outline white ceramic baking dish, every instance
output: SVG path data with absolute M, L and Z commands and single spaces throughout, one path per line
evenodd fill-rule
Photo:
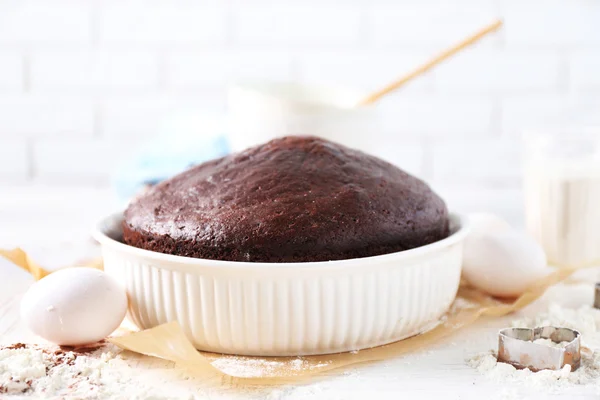
M 258 263 L 221 261 L 175 256 L 140 249 L 120 243 L 122 214 L 115 214 L 99 222 L 93 235 L 102 245 L 105 270 L 125 286 L 130 300 L 128 314 L 131 320 L 142 329 L 151 327 L 174 320 L 178 321 L 196 347 L 208 351 L 244 355 L 301 355 L 335 353 L 377 346 L 403 339 L 430 329 L 448 309 L 456 295 L 460 280 L 462 257 L 462 243 L 467 231 L 464 219 L 451 214 L 452 235 L 445 239 L 419 248 L 385 255 L 339 261 L 296 263 Z

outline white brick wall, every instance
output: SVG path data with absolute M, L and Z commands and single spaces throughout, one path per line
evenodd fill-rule
M 167 48 L 180 46 L 193 47 L 199 44 L 205 44 L 213 46 L 222 45 L 226 39 L 226 19 L 228 10 L 223 7 L 219 8 L 193 4 L 195 2 L 171 2 L 167 1 L 151 2 L 114 2 L 109 0 L 101 3 L 98 11 L 99 39 L 102 44 L 127 47 L 136 45 L 154 47 L 163 47 Z
M 596 92 L 600 91 L 600 51 L 596 50 L 597 51 L 585 51 L 577 52 L 572 55 L 569 71 L 570 73 L 569 78 L 572 85 L 575 90 Z
M 166 56 L 166 86 L 181 90 L 214 87 L 222 90 L 231 81 L 235 79 L 261 79 L 288 80 L 292 79 L 292 60 L 291 55 L 279 52 L 259 51 L 200 51 L 190 52 L 176 51 Z
M 415 48 L 425 46 L 436 48 L 450 45 L 460 40 L 498 17 L 497 7 L 494 2 L 483 0 L 461 0 L 460 3 L 440 0 L 405 2 L 401 4 L 394 2 L 374 5 L 368 12 L 372 38 L 375 46 L 388 48 L 397 45 Z M 499 37 L 491 39 L 493 44 L 499 41 Z
M 471 48 L 460 56 L 450 60 L 436 72 L 436 84 L 441 91 L 456 92 L 476 92 L 486 94 L 505 94 L 516 93 L 523 94 L 541 92 L 554 93 L 559 89 L 560 75 L 560 56 L 554 52 L 530 50 L 504 50 Z
M 409 51 L 404 51 L 400 55 L 392 52 L 379 50 L 354 50 L 318 51 L 298 52 L 296 56 L 300 72 L 300 80 L 309 83 L 314 83 L 338 86 L 345 86 L 349 85 L 367 91 L 384 86 L 396 77 L 408 72 L 417 65 L 426 61 L 431 53 L 417 50 Z M 414 90 L 418 92 L 433 90 L 433 79 L 432 74 L 426 74 L 411 82 L 403 88 L 403 92 Z
M 453 95 L 447 94 L 416 94 L 406 98 L 401 96 L 393 97 L 382 101 L 381 108 L 384 131 L 388 134 L 399 134 L 407 138 L 431 137 L 438 139 L 473 137 L 484 137 L 496 134 L 493 130 L 494 103 L 491 97 L 487 96 L 464 94 Z
M 19 53 L 8 53 L 0 54 L 0 91 L 12 91 L 19 92 L 23 86 L 23 58 Z
M 5 94 L 0 93 L 0 138 L 13 140 L 54 136 L 67 136 L 84 138 L 93 136 L 94 122 L 93 106 L 90 98 L 80 95 L 54 94 L 32 94 L 28 93 L 16 94 Z
M 502 118 L 501 125 L 506 136 L 518 137 L 523 130 L 540 129 L 560 125 L 585 125 L 600 126 L 600 97 L 596 95 L 590 95 L 577 93 L 568 96 L 560 95 L 534 95 L 506 96 L 503 100 L 502 107 Z
M 66 140 L 62 139 L 50 140 L 43 139 L 36 142 L 33 149 L 34 164 L 32 168 L 39 178 L 54 183 L 69 180 L 75 183 L 107 183 L 109 177 L 119 165 L 119 162 L 135 144 L 139 144 L 140 140 L 114 140 L 92 139 L 88 140 L 78 139 Z
M 459 140 L 447 141 L 441 140 L 433 145 L 433 176 L 435 181 L 444 182 L 470 183 L 482 185 L 487 184 L 495 186 L 510 186 L 519 179 L 520 172 L 520 150 L 518 144 L 512 140 L 494 138 L 486 140 Z
M 65 91 L 74 92 L 128 90 L 133 91 L 145 89 L 150 92 L 155 89 L 158 83 L 158 70 L 157 55 L 150 52 L 114 51 L 68 51 L 40 52 L 31 56 L 31 87 L 34 92 L 54 91 Z
M 9 0 L 0 2 L 0 44 L 18 46 L 24 48 L 32 46 L 38 48 L 50 45 L 59 47 L 77 45 L 89 45 L 91 38 L 92 10 L 90 5 L 85 2 L 65 1 L 34 1 L 26 0 L 20 1 Z
M 505 21 L 505 29 L 411 83 L 380 103 L 381 127 L 367 134 L 382 143 L 381 156 L 446 188 L 455 185 L 474 185 L 499 190 L 515 190 L 519 184 L 519 133 L 525 128 L 590 120 L 600 123 L 600 1 L 591 0 L 431 0 L 394 2 L 385 0 L 319 1 L 281 0 L 244 1 L 134 0 L 9 0 L 0 2 L 0 184 L 5 181 L 72 182 L 105 182 L 121 156 L 160 131 L 165 120 L 182 110 L 223 114 L 225 110 L 225 88 L 231 82 L 247 79 L 290 80 L 373 89 L 406 72 L 441 49 L 501 15 Z
M 19 141 L 3 140 L 0 145 L 0 180 L 6 182 L 14 183 L 26 180 L 29 176 L 28 152 L 27 143 L 23 141 Z
M 302 48 L 349 46 L 355 47 L 361 40 L 362 25 L 364 20 L 360 7 L 341 3 L 333 5 L 323 5 L 303 4 L 299 2 L 276 2 L 272 4 L 239 6 L 234 7 L 232 11 L 232 35 L 235 42 L 244 45 L 265 46 L 282 45 L 295 46 Z
M 558 0 L 525 1 L 511 0 L 505 0 L 500 3 L 506 22 L 505 38 L 508 47 L 542 47 L 551 49 L 594 46 L 600 45 L 600 33 L 598 29 L 598 22 L 600 18 L 600 2 L 592 0 L 574 0 L 570 1 Z
M 168 126 L 169 118 L 178 113 L 192 113 L 196 110 L 201 110 L 206 113 L 221 115 L 225 109 L 225 93 L 221 90 L 204 89 L 202 93 L 180 94 L 157 94 L 151 95 L 143 94 L 126 96 L 114 94 L 102 97 L 102 106 L 98 113 L 102 123 L 98 130 L 99 136 L 115 140 L 126 138 L 150 138 Z

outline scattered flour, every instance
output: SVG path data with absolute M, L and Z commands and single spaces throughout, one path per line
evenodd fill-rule
M 274 374 L 279 371 L 285 370 L 298 372 L 314 370 L 328 365 L 328 362 L 318 363 L 313 363 L 301 357 L 291 358 L 293 359 L 269 360 L 256 358 L 252 358 L 240 356 L 224 356 L 211 361 L 212 365 L 223 372 L 234 376 L 243 377 L 266 377 Z
M 244 358 L 233 356 L 229 357 L 223 357 L 216 359 L 212 362 L 212 365 L 223 372 L 228 374 L 240 377 L 262 377 L 271 375 L 275 371 L 282 367 L 283 362 L 277 361 L 269 361 L 261 359 Z
M 459 311 L 469 309 L 481 307 L 480 306 L 479 304 L 469 300 L 461 297 L 457 297 L 452 304 L 448 312 L 448 314 L 453 314 Z
M 468 360 L 468 364 L 491 379 L 500 382 L 508 382 L 519 383 L 552 391 L 556 391 L 573 385 L 582 385 L 594 387 L 600 395 L 600 310 L 588 306 L 584 306 L 577 309 L 570 309 L 564 308 L 557 304 L 552 304 L 547 313 L 543 313 L 533 318 L 526 318 L 512 322 L 513 327 L 521 327 L 532 328 L 538 326 L 556 326 L 565 327 L 577 330 L 581 333 L 582 353 L 581 366 L 575 371 L 571 372 L 570 366 L 566 365 L 562 370 L 556 371 L 545 370 L 534 373 L 528 369 L 518 370 L 511 365 L 497 362 L 496 355 L 493 351 L 478 354 Z M 546 339 L 541 339 L 535 342 L 549 342 L 555 347 L 564 346 L 563 342 L 558 344 Z
M 107 343 L 95 348 L 76 351 L 62 350 L 54 346 L 45 346 L 17 344 L 0 347 L 0 398 L 29 398 L 62 399 L 67 398 L 84 399 L 170 399 L 175 397 L 168 394 L 161 395 L 160 390 L 136 379 L 134 371 L 119 355 L 121 350 Z

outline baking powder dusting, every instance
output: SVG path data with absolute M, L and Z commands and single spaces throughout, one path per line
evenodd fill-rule
M 562 370 L 557 371 L 545 370 L 534 373 L 528 369 L 518 370 L 511 365 L 497 362 L 495 352 L 491 351 L 478 354 L 468 360 L 468 364 L 491 379 L 501 382 L 521 383 L 526 385 L 543 388 L 549 391 L 554 391 L 576 385 L 583 385 L 593 387 L 600 393 L 600 310 L 586 305 L 576 309 L 569 309 L 553 303 L 549 308 L 548 312 L 540 314 L 533 318 L 526 318 L 512 322 L 513 327 L 533 328 L 540 326 L 558 326 L 578 330 L 581 334 L 582 355 L 581 366 L 575 371 L 571 372 L 570 365 L 566 365 Z M 561 344 L 554 344 L 555 347 Z

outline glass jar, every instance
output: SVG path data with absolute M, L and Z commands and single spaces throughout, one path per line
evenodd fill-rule
M 600 129 L 583 128 L 551 132 L 527 132 L 524 137 L 524 175 L 525 217 L 527 230 L 544 248 L 550 264 L 566 267 L 573 267 L 600 263 Z

